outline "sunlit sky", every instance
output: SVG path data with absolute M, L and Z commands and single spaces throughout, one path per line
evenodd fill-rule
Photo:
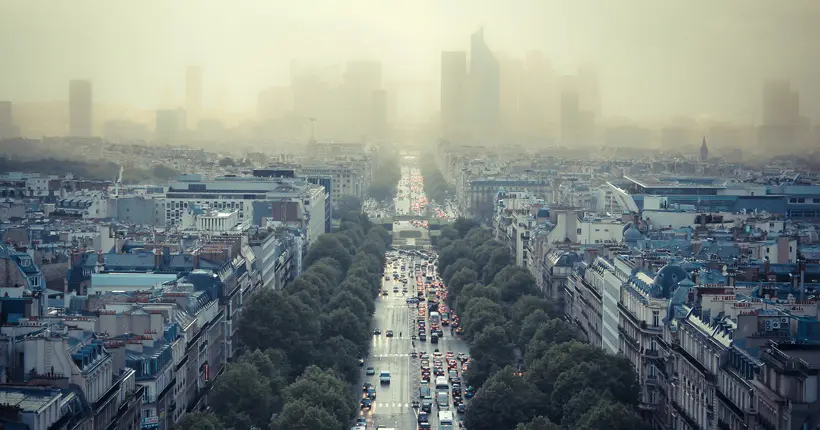
M 752 122 L 759 119 L 761 84 L 767 78 L 789 78 L 800 92 L 804 111 L 814 120 L 820 119 L 820 12 L 820 0 L 572 0 L 413 0 L 296 0 L 0 0 L 0 98 L 17 102 L 66 100 L 69 78 L 93 79 L 95 101 L 155 108 L 167 93 L 175 100 L 183 99 L 185 67 L 196 64 L 205 67 L 205 104 L 221 103 L 232 109 L 252 109 L 259 89 L 288 83 L 290 59 L 308 59 L 330 64 L 355 59 L 378 59 L 385 63 L 386 80 L 437 80 L 441 49 L 468 49 L 469 35 L 483 25 L 488 44 L 495 50 L 521 56 L 529 49 L 542 49 L 561 72 L 572 73 L 579 62 L 591 62 L 599 66 L 604 114 L 647 118 L 707 114 Z

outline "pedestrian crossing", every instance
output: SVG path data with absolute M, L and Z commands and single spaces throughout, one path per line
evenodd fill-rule
M 408 408 L 412 405 L 409 403 L 375 403 L 375 408 Z
M 401 354 L 395 353 L 393 354 L 378 354 L 372 355 L 372 357 L 377 358 L 381 358 L 400 357 L 408 357 L 411 355 L 408 353 Z

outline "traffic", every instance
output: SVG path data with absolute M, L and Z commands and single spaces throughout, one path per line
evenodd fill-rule
M 465 373 L 470 367 L 469 348 L 461 338 L 460 318 L 446 305 L 447 291 L 436 270 L 437 254 L 430 249 L 393 249 L 388 252 L 380 291 L 373 320 L 373 344 L 370 356 L 360 362 L 363 367 L 360 406 L 361 411 L 354 424 L 353 430 L 386 429 L 464 429 L 463 416 L 475 391 L 465 380 Z M 397 213 L 420 215 L 427 205 L 423 192 L 423 182 L 417 168 L 404 166 L 395 204 Z

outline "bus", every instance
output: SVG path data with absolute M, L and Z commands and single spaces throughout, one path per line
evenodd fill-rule
M 450 430 L 454 429 L 454 419 L 452 411 L 441 411 L 438 413 L 439 427 L 438 425 L 439 430 Z

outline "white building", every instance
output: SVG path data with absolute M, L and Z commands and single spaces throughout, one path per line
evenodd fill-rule
M 271 216 L 275 218 L 282 217 L 289 221 L 296 221 L 296 217 L 302 216 L 302 221 L 307 221 L 314 217 L 321 221 L 321 231 L 324 232 L 324 211 L 325 191 L 323 187 L 311 184 L 299 179 L 225 176 L 206 181 L 199 175 L 185 175 L 170 184 L 166 194 L 166 222 L 168 226 L 179 226 L 189 208 L 197 206 L 206 206 L 220 211 L 237 212 L 239 222 L 249 221 L 255 225 L 261 225 L 263 218 Z M 277 203 L 270 214 L 264 214 L 270 205 L 256 205 L 259 213 L 255 213 L 255 204 Z
M 189 207 L 183 215 L 180 225 L 181 229 L 217 233 L 222 233 L 242 230 L 242 226 L 250 224 L 247 219 L 245 222 L 240 222 L 238 210 L 218 210 L 209 208 L 205 206 L 194 205 Z

